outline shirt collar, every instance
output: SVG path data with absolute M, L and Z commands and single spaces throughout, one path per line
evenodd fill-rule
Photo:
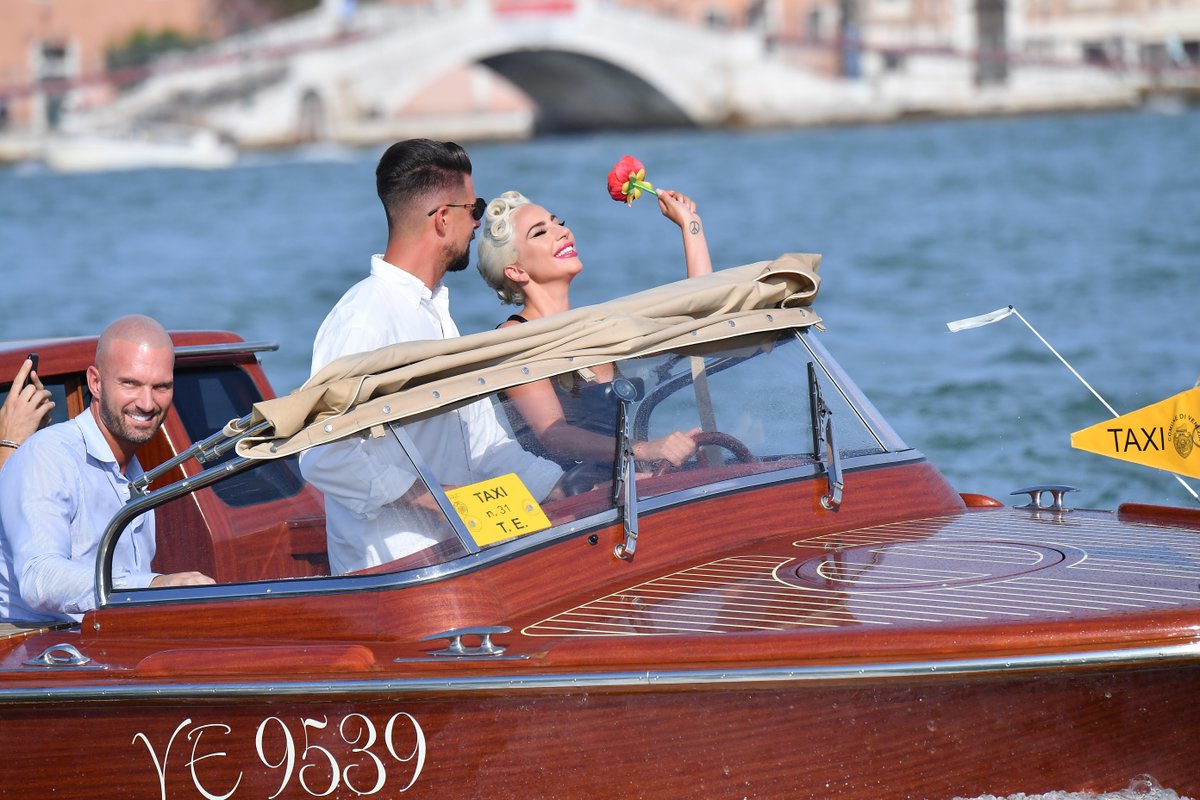
M 403 292 L 412 302 L 414 307 L 424 300 L 430 300 L 447 307 L 449 302 L 449 289 L 440 281 L 432 291 L 419 279 L 409 272 L 386 261 L 381 254 L 372 255 L 370 272 L 374 276 L 379 278 Z
M 100 430 L 90 406 L 79 415 L 75 419 L 82 432 L 86 453 L 90 457 L 104 464 L 115 473 L 119 473 L 119 466 L 108 442 Z M 135 456 L 128 466 L 125 473 L 125 479 L 132 480 L 142 476 L 143 471 Z

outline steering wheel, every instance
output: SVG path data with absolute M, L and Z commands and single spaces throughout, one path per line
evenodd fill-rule
M 713 431 L 694 433 L 693 438 L 697 445 L 697 450 L 693 457 L 703 466 L 709 466 L 701 448 L 708 445 L 713 445 L 723 448 L 731 453 L 739 463 L 753 463 L 757 460 L 747 445 L 735 437 L 725 433 Z M 671 473 L 681 468 L 676 466 L 666 459 L 661 459 L 655 469 L 654 475 L 659 476 Z
M 603 464 L 595 462 L 582 462 L 566 469 L 559 483 L 566 497 L 571 497 L 591 490 L 598 485 L 611 482 L 612 478 L 612 464 Z

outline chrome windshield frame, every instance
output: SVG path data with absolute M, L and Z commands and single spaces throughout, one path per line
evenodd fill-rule
M 447 496 L 435 473 L 421 454 L 419 449 L 401 424 L 391 424 L 387 426 L 417 471 L 419 478 L 431 494 L 447 522 L 455 532 L 463 548 L 470 554 L 477 554 L 481 549 L 469 532 Z
M 620 524 L 619 509 L 609 508 L 596 514 L 434 565 L 402 571 L 362 575 L 317 576 L 185 587 L 149 589 L 116 589 L 109 587 L 100 606 L 137 605 L 310 596 L 379 590 L 426 584 L 469 573 L 607 527 Z M 640 516 L 702 500 L 782 483 L 826 479 L 825 470 L 818 462 L 724 480 L 638 500 Z M 843 462 L 843 471 L 847 472 L 925 461 L 924 455 L 915 449 L 894 453 L 878 453 L 848 458 Z M 170 499 L 152 494 L 137 500 L 138 507 L 124 522 Z M 269 462 L 242 459 L 246 466 Z M 231 466 L 228 462 L 211 471 L 219 472 Z
M 263 461 L 238 457 L 130 502 L 113 519 L 103 535 L 96 568 L 97 606 L 132 605 L 332 594 L 419 585 L 470 572 L 621 522 L 622 510 L 619 505 L 520 538 L 482 548 L 475 544 L 421 454 L 400 426 L 389 425 L 467 551 L 452 560 L 408 570 L 360 575 L 314 576 L 201 586 L 152 589 L 113 589 L 110 579 L 115 541 L 133 518 L 188 492 L 201 489 Z M 790 334 L 797 337 L 817 366 L 879 444 L 880 451 L 843 456 L 841 467 L 846 472 L 925 460 L 921 453 L 906 446 L 820 343 L 804 329 L 793 329 Z M 780 483 L 827 479 L 827 469 L 818 461 L 675 490 L 666 494 L 635 498 L 637 510 L 643 515 L 703 499 Z
M 829 352 L 816 338 L 809 328 L 792 332 L 804 346 L 832 384 L 885 452 L 899 452 L 909 450 L 908 446 L 851 379 Z

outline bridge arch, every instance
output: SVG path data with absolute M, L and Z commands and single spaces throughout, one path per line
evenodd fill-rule
M 612 62 L 585 53 L 555 49 L 517 49 L 483 56 L 478 61 L 502 76 L 526 93 L 536 105 L 535 129 L 539 132 L 569 132 L 585 130 L 660 127 L 692 127 L 695 123 L 682 108 L 645 79 Z
M 595 0 L 576 0 L 560 15 L 508 17 L 498 13 L 490 0 L 465 0 L 460 4 L 411 8 L 381 4 L 366 6 L 347 27 L 335 27 L 326 16 L 315 14 L 231 39 L 152 77 L 121 100 L 113 112 L 134 117 L 170 118 L 187 98 L 207 98 L 200 108 L 193 102 L 183 110 L 243 143 L 283 143 L 327 137 L 345 142 L 364 142 L 415 134 L 440 124 L 455 128 L 456 120 L 425 121 L 402 111 L 442 78 L 465 66 L 483 64 L 525 92 L 537 107 L 534 129 L 543 132 L 660 127 L 707 127 L 746 117 L 747 110 L 792 115 L 795 110 L 845 99 L 818 80 L 771 59 L 760 37 L 748 32 L 711 31 Z M 226 89 L 253 93 L 255 103 L 225 102 Z M 500 119 L 516 131 L 520 121 Z M 806 104 L 793 102 L 803 93 Z
M 704 30 L 605 4 L 581 4 L 576 12 L 556 19 L 514 21 L 500 18 L 483 5 L 466 6 L 463 12 L 432 12 L 409 25 L 382 18 L 371 26 L 375 34 L 341 49 L 338 58 L 325 61 L 313 76 L 336 82 L 355 97 L 376 99 L 383 107 L 401 108 L 440 77 L 471 64 L 485 65 L 524 91 L 539 108 L 536 126 L 541 132 L 642 127 L 693 127 L 719 123 L 728 118 L 736 65 L 745 64 L 762 45 L 757 39 Z

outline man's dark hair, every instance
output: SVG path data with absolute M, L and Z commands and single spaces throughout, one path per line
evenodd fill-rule
M 381 157 L 376 170 L 377 192 L 387 215 L 390 235 L 399 220 L 407 213 L 422 213 L 428 209 L 411 209 L 409 205 L 418 200 L 425 200 L 436 193 L 452 191 L 461 187 L 465 176 L 472 174 L 472 166 L 466 151 L 455 142 L 440 142 L 427 139 L 409 139 L 392 144 Z

